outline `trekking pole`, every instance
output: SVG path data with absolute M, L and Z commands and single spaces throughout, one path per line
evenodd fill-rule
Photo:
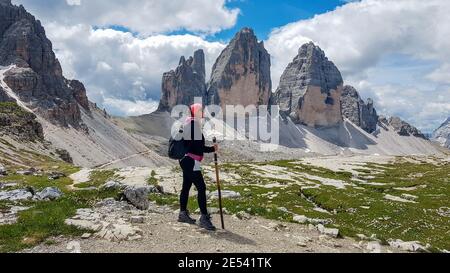
M 218 192 L 219 201 L 219 205 L 221 220 L 222 229 L 225 229 L 223 212 L 222 199 L 221 187 L 219 178 L 219 174 L 218 157 L 217 151 L 215 151 L 214 156 L 215 167 L 216 173 L 216 177 Z M 216 144 L 217 144 L 217 139 L 215 136 L 213 139 L 213 143 Z

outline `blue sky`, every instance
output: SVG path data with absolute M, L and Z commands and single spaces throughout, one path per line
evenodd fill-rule
M 205 50 L 208 75 L 217 57 L 236 32 L 243 27 L 252 27 L 272 57 L 272 80 L 275 91 L 282 73 L 302 44 L 311 41 L 319 45 L 340 70 L 346 83 L 355 86 L 364 99 L 371 97 L 381 115 L 397 115 L 426 132 L 431 132 L 450 116 L 450 38 L 450 1 L 446 0 L 283 0 L 127 0 L 11 0 L 16 4 L 22 4 L 42 22 L 59 58 L 66 77 L 79 79 L 86 85 L 89 98 L 114 115 L 138 115 L 151 112 L 156 108 L 161 94 L 161 78 L 163 73 L 176 67 L 181 56 L 189 56 L 199 48 Z
M 234 27 L 216 34 L 213 38 L 220 39 L 225 41 L 230 40 L 239 29 L 249 26 L 253 28 L 258 38 L 263 40 L 267 39 L 269 34 L 273 28 L 281 27 L 289 23 L 298 21 L 302 19 L 307 19 L 319 14 L 334 10 L 338 6 L 345 4 L 345 2 L 338 0 L 285 0 L 281 1 L 265 0 L 232 0 L 225 5 L 231 8 L 239 8 L 241 13 L 236 25 Z

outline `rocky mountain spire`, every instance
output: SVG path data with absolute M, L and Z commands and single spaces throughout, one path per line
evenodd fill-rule
M 373 99 L 368 99 L 367 103 L 364 102 L 355 88 L 347 85 L 348 86 L 344 86 L 343 91 L 341 98 L 342 115 L 356 125 L 360 127 L 364 130 L 369 133 L 373 133 L 377 128 L 378 116 L 376 111 L 373 105 Z
M 268 105 L 270 100 L 272 86 L 270 69 L 271 63 L 269 54 L 264 47 L 263 42 L 259 42 L 252 29 L 245 28 L 238 32 L 227 47 L 221 53 L 213 67 L 212 71 L 211 78 L 208 84 L 208 103 L 225 106 L 226 105 L 242 105 L 246 106 L 251 105 Z
M 206 90 L 205 77 L 205 56 L 203 50 L 197 50 L 192 57 L 190 57 L 187 61 L 184 56 L 180 58 L 179 66 L 174 70 L 164 73 L 162 81 L 162 97 L 157 111 L 171 111 L 174 106 L 179 105 L 191 105 L 194 101 L 194 97 L 205 97 Z
M 14 6 L 7 0 L 0 0 L 0 66 L 9 67 L 8 71 L 3 71 L 4 81 L 20 100 L 30 104 L 30 108 L 34 109 L 38 114 L 52 122 L 65 126 L 70 125 L 77 127 L 81 121 L 80 105 L 88 111 L 89 109 L 85 88 L 81 83 L 69 81 L 63 77 L 61 66 L 53 51 L 52 44 L 46 36 L 45 31 L 40 22 L 27 12 L 23 6 Z
M 291 117 L 294 122 L 304 124 L 312 127 L 319 126 L 333 126 L 342 122 L 340 99 L 343 87 L 343 80 L 341 74 L 335 65 L 326 57 L 324 52 L 317 46 L 311 42 L 300 47 L 298 54 L 288 66 L 281 77 L 279 86 L 276 92 L 275 102 L 279 104 L 282 115 Z

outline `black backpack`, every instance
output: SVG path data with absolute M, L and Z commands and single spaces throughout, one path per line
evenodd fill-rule
M 188 147 L 185 146 L 185 144 L 183 136 L 183 131 L 181 128 L 178 133 L 174 136 L 171 137 L 169 141 L 169 147 L 168 154 L 169 158 L 173 159 L 174 160 L 182 160 L 188 151 Z

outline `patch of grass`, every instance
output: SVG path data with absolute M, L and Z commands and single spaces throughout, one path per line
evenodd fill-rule
M 104 184 L 110 180 L 114 180 L 116 178 L 115 174 L 117 170 L 95 170 L 91 172 L 90 177 L 90 181 L 83 183 L 76 184 L 76 187 L 80 189 L 84 189 L 94 187 L 98 187 Z
M 147 181 L 148 185 L 153 186 L 158 186 L 158 184 L 159 184 L 157 179 L 156 176 L 157 175 L 155 171 L 153 169 L 151 173 L 151 174 Z
M 20 213 L 17 224 L 0 226 L 0 252 L 15 252 L 23 249 L 28 248 L 43 242 L 49 237 L 61 235 L 81 235 L 83 231 L 63 224 L 65 220 L 75 214 L 77 208 L 83 207 L 70 197 L 64 197 L 59 200 L 51 202 L 40 202 L 33 204 L 34 207 L 29 210 Z

